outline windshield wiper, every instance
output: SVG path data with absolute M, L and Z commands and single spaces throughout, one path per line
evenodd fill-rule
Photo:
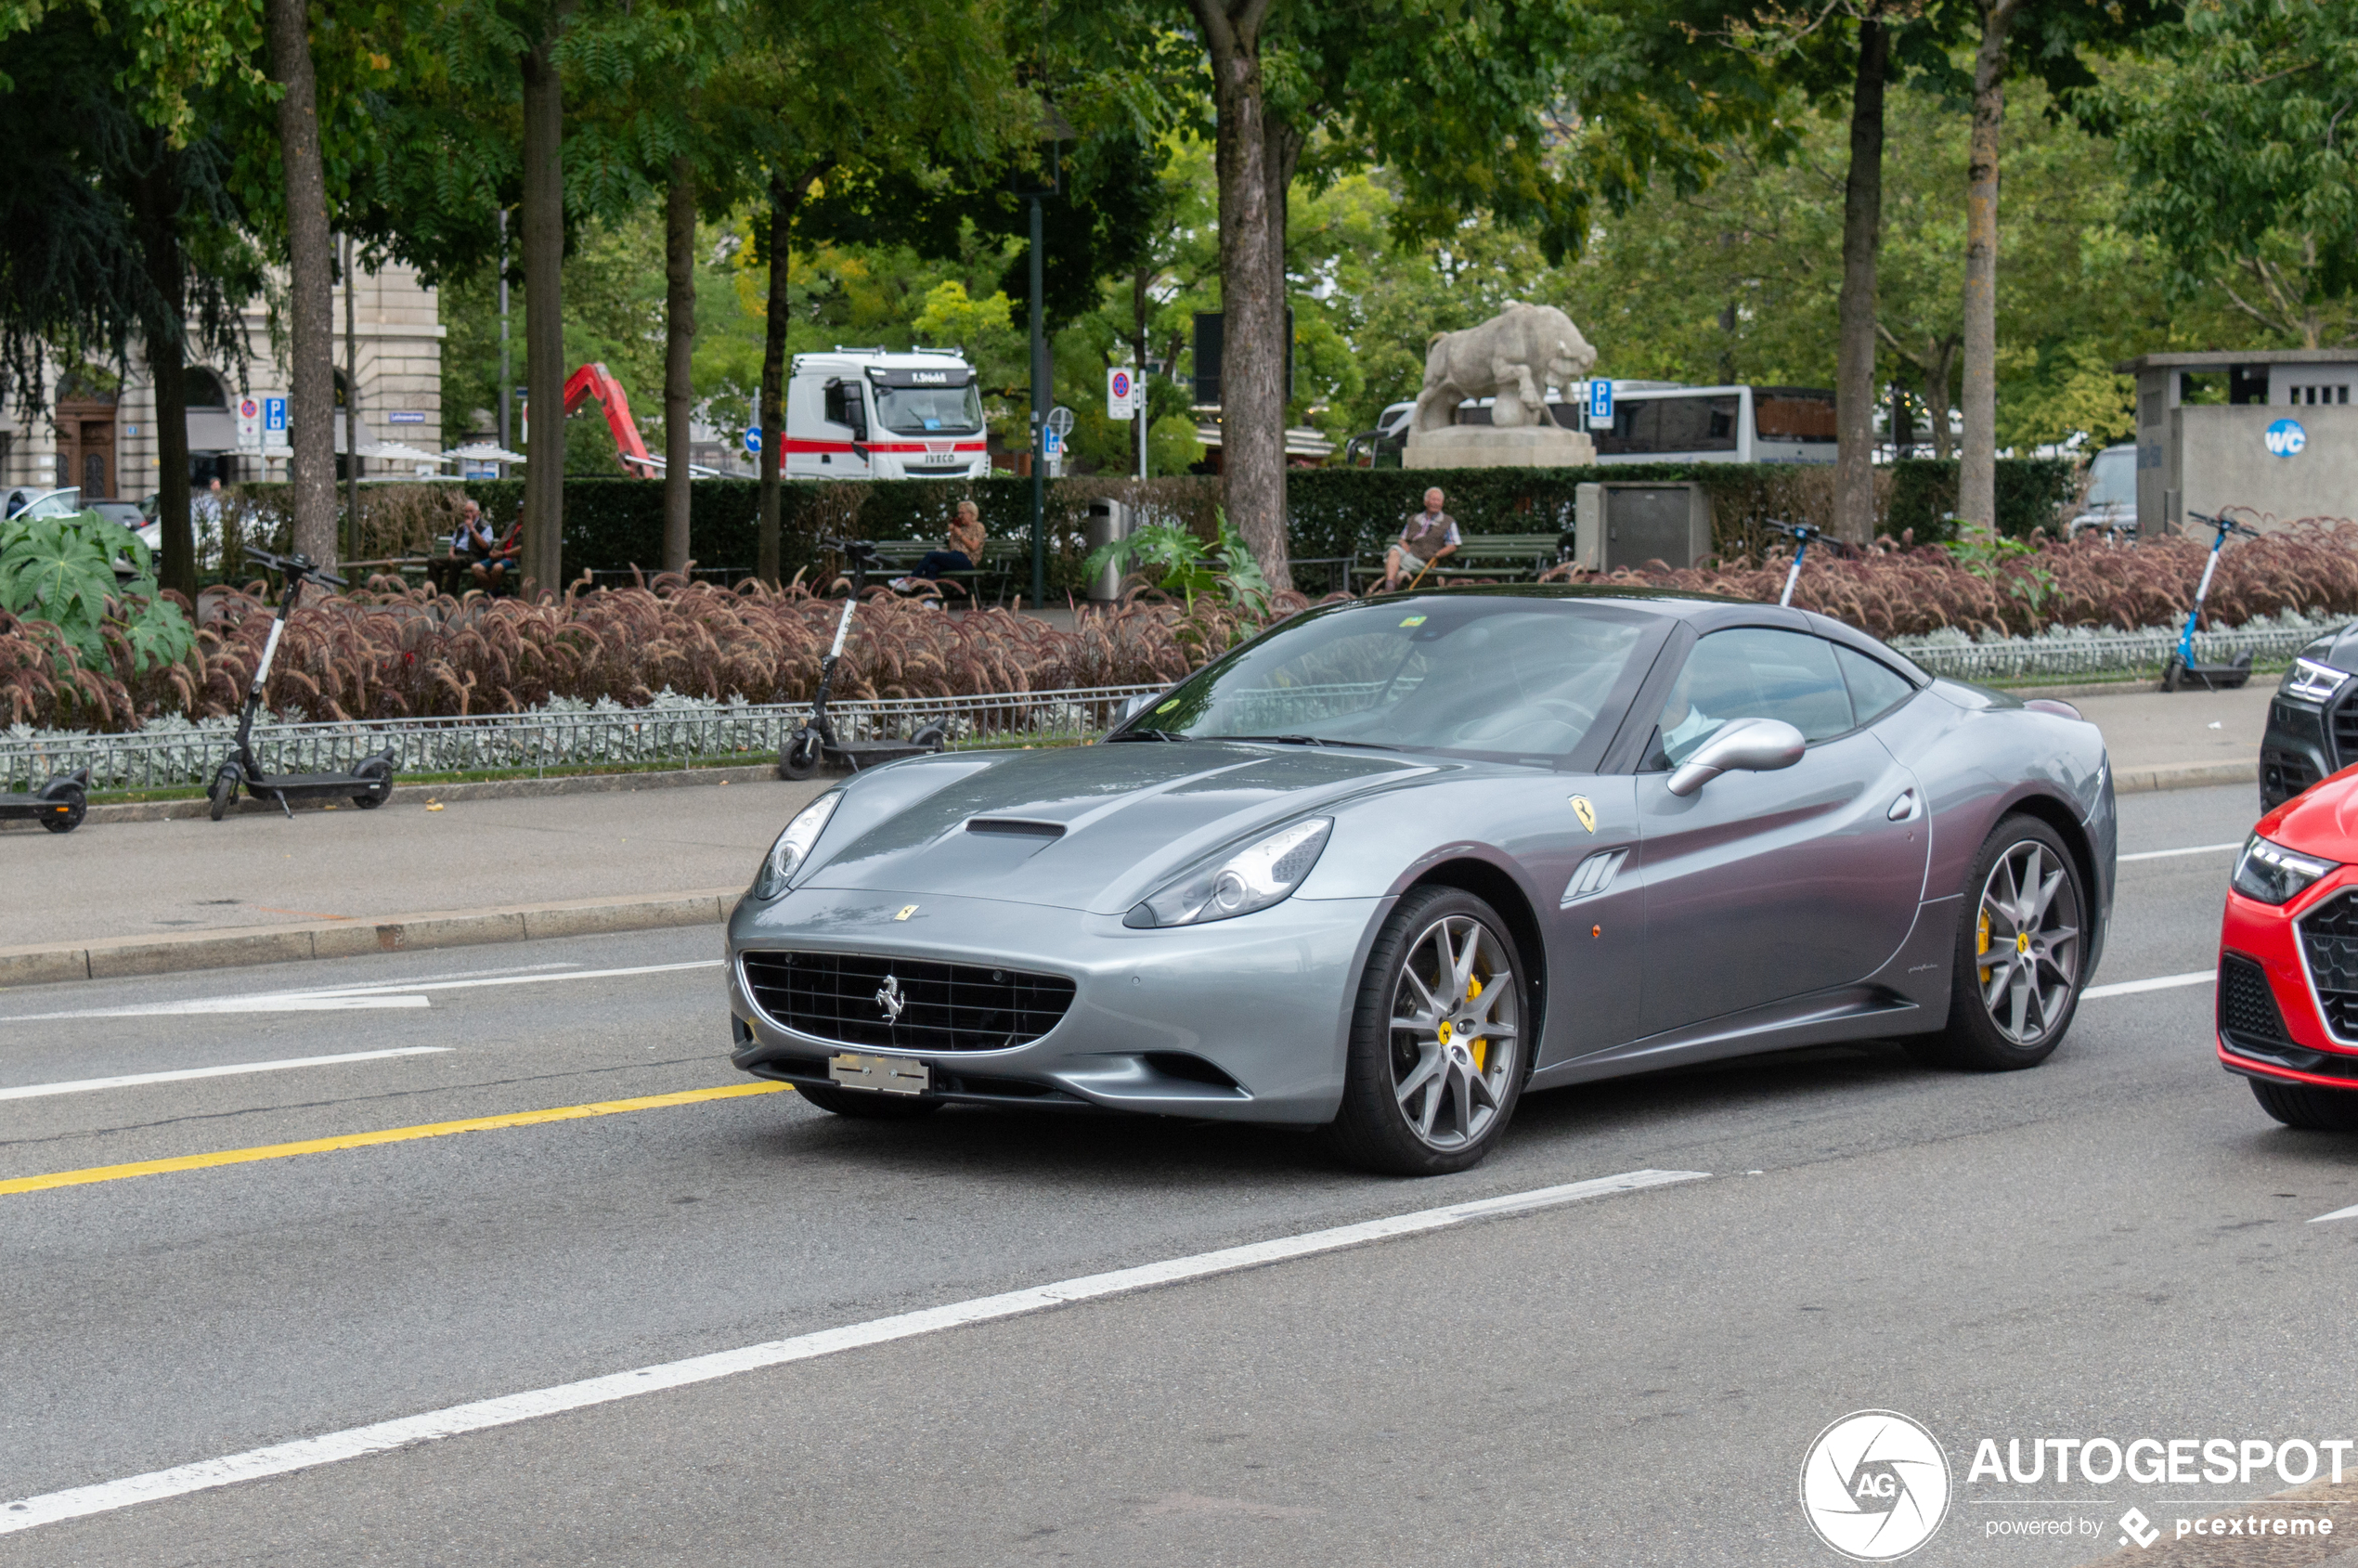
M 1129 729 L 1108 737 L 1108 743 L 1127 741 L 1147 741 L 1175 743 L 1183 742 L 1192 738 L 1181 733 L 1149 727 Z
M 1403 748 L 1389 744 L 1350 739 L 1321 737 L 1305 734 L 1272 734 L 1268 735 L 1231 735 L 1217 737 L 1228 741 L 1296 745 L 1323 747 L 1332 745 L 1368 749 L 1398 750 Z

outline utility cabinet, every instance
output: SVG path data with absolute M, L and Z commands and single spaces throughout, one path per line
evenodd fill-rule
M 1690 568 L 1711 553 L 1711 514 L 1708 495 L 1701 483 L 1599 483 L 1581 484 L 1575 487 L 1575 562 L 1591 571 L 1607 572 L 1659 561 L 1673 568 Z

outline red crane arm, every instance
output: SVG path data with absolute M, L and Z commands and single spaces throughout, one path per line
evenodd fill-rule
M 580 366 L 569 378 L 564 389 L 564 409 L 568 417 L 579 409 L 586 399 L 595 399 L 601 406 L 626 470 L 640 477 L 656 477 L 659 472 L 637 429 L 623 387 L 602 362 Z

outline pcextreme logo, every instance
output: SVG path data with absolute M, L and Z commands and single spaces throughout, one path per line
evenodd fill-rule
M 1912 1419 L 1890 1410 L 1864 1410 L 1840 1418 L 1821 1432 L 1807 1450 L 1799 1480 L 1803 1510 L 1819 1536 L 1833 1549 L 1857 1562 L 1880 1562 L 1905 1557 L 1928 1541 L 1945 1518 L 1950 1498 L 1950 1476 L 1946 1456 L 1930 1432 Z

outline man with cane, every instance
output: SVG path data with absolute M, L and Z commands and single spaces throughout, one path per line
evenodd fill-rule
M 1424 512 L 1410 518 L 1388 553 L 1384 577 L 1378 591 L 1394 591 L 1400 585 L 1404 570 L 1411 575 L 1411 588 L 1435 564 L 1458 549 L 1461 540 L 1457 522 L 1443 510 L 1445 498 L 1440 487 L 1429 488 L 1424 497 Z

